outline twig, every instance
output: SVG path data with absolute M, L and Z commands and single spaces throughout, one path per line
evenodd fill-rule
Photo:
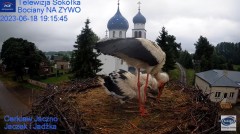
M 69 129 L 72 134 L 75 134 L 74 130 L 72 130 L 72 128 L 69 124 L 66 118 L 58 108 L 56 105 L 56 103 L 51 99 L 49 99 L 53 102 L 54 106 L 61 116 L 67 125 Z

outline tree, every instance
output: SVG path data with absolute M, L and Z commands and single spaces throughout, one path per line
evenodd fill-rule
M 214 49 L 212 56 L 212 64 L 214 69 L 227 69 L 225 63 L 226 65 L 226 59 L 221 55 L 217 54 L 216 49 Z
M 176 43 L 176 41 L 174 40 L 176 40 L 175 36 L 171 35 L 168 35 L 168 33 L 165 29 L 165 27 L 163 27 L 161 32 L 160 33 L 160 34 L 156 40 L 157 43 L 162 49 L 166 54 L 166 60 L 165 64 L 163 68 L 164 71 L 168 72 L 170 70 L 174 69 L 175 67 L 176 60 L 179 56 L 179 52 L 181 49 L 181 43 Z
M 38 75 L 39 67 L 41 62 L 43 61 L 47 61 L 47 59 L 42 51 L 38 50 L 35 45 L 35 44 L 26 40 L 24 40 L 21 38 L 10 38 L 4 42 L 2 46 L 1 55 L 2 60 L 3 58 L 3 64 L 7 65 L 7 69 L 10 70 L 14 70 L 17 77 L 22 77 L 24 73 L 24 67 L 28 67 L 30 76 L 33 76 Z
M 63 60 L 65 61 L 69 61 L 70 60 L 69 56 L 65 54 L 64 56 L 63 54 Z
M 100 71 L 101 71 L 100 67 L 102 64 L 100 60 L 96 58 L 100 55 L 100 53 L 94 52 L 94 46 L 98 39 L 97 35 L 89 28 L 89 26 L 90 22 L 88 18 L 85 23 L 85 27 L 82 29 L 81 34 L 77 36 L 76 46 L 75 44 L 74 47 L 76 50 L 73 51 L 73 52 L 71 60 L 71 65 L 74 76 L 72 77 L 79 78 L 83 78 L 94 77 Z
M 234 43 L 226 42 L 222 42 L 218 44 L 217 43 L 216 50 L 217 55 L 220 55 L 226 58 L 229 63 L 232 62 L 234 64 L 240 64 L 240 43 Z
M 185 50 L 186 51 L 181 51 L 180 54 L 178 61 L 178 62 L 186 68 L 188 69 L 193 68 L 193 65 L 192 58 L 191 54 L 187 53 L 189 52 Z
M 200 70 L 196 70 L 199 71 L 205 71 L 211 69 L 212 69 L 212 55 L 214 50 L 214 46 L 212 46 L 209 42 L 206 37 L 200 36 L 200 37 L 196 43 L 194 44 L 196 49 L 194 56 L 195 63 L 198 65 L 200 65 Z

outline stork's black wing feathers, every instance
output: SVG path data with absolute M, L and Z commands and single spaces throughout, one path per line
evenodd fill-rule
M 104 77 L 104 84 L 103 84 L 106 88 L 107 93 L 120 99 L 123 101 L 128 100 L 126 99 L 131 99 L 137 96 L 137 86 L 134 82 L 136 82 L 137 78 L 136 75 L 135 75 L 130 72 L 123 70 L 119 69 L 121 70 L 115 71 L 113 71 L 113 72 L 109 74 L 109 76 Z M 156 91 L 154 92 L 155 89 L 151 89 L 151 86 L 148 87 L 150 91 L 153 90 L 153 91 L 151 92 L 156 93 Z M 142 86 L 143 82 L 144 80 L 144 82 L 146 81 L 142 78 L 140 80 Z M 150 80 L 149 84 L 152 84 Z M 131 84 L 134 84 L 136 87 L 135 87 Z M 143 75 L 141 75 L 142 76 L 143 78 Z M 150 77 L 151 79 L 151 76 Z
M 99 51 L 104 54 L 111 55 L 119 58 L 123 58 L 118 55 L 118 53 L 126 55 L 131 58 L 137 59 L 144 62 L 149 64 L 151 66 L 157 65 L 158 63 L 157 59 L 153 55 L 138 39 L 132 38 L 128 38 L 122 39 L 124 38 L 120 38 L 116 39 L 112 39 L 104 41 L 101 41 L 96 44 L 95 48 Z
M 127 80 L 127 78 L 124 74 L 128 72 L 124 70 L 119 69 L 121 70 L 115 71 L 109 74 L 110 75 L 104 78 L 104 83 L 105 81 L 104 85 L 111 94 L 116 96 L 122 99 L 123 100 L 125 100 L 129 98 L 128 96 L 124 96 L 124 92 L 123 91 L 121 86 L 120 88 L 118 81 Z
M 126 80 L 128 78 L 123 74 L 127 73 L 127 71 L 120 69 L 116 72 L 121 76 L 119 78 L 123 80 Z
M 104 78 L 104 83 L 105 81 L 104 85 L 110 93 L 115 93 L 116 95 L 123 96 L 123 93 L 120 88 L 117 84 L 116 81 L 113 80 L 109 77 L 111 76 L 108 76 Z

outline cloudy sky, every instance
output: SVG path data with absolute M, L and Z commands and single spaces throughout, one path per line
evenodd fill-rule
M 145 16 L 147 20 L 146 24 L 147 36 L 148 39 L 155 41 L 162 27 L 165 26 L 168 33 L 175 36 L 177 41 L 182 44 L 182 48 L 187 50 L 190 52 L 194 52 L 195 48 L 193 44 L 197 41 L 200 35 L 207 37 L 210 42 L 214 45 L 223 41 L 230 42 L 240 42 L 240 17 L 239 10 L 240 0 L 141 0 L 141 13 Z M 107 21 L 116 13 L 117 7 L 117 0 L 81 0 L 81 13 L 68 14 L 69 21 L 65 22 L 0 22 L 0 48 L 2 43 L 10 37 L 14 37 L 23 38 L 36 44 L 39 49 L 45 51 L 73 50 L 73 46 L 77 36 L 81 31 L 87 18 L 89 18 L 91 22 L 90 26 L 97 35 L 101 38 L 105 37 L 105 32 L 107 29 Z M 120 0 L 120 10 L 122 14 L 129 22 L 129 28 L 126 35 L 131 38 L 133 26 L 132 18 L 138 13 L 138 0 Z M 14 15 L 11 13 L 0 13 L 0 15 Z

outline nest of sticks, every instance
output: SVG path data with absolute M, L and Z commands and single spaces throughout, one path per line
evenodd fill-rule
M 87 79 L 83 81 L 74 81 L 66 83 L 58 87 L 54 86 L 49 86 L 33 105 L 32 110 L 27 116 L 53 116 L 58 117 L 59 121 L 57 123 L 58 133 L 69 133 L 73 134 L 84 133 L 143 133 L 207 133 L 215 133 L 220 132 L 219 113 L 219 104 L 211 102 L 208 98 L 208 96 L 201 93 L 201 91 L 194 88 L 186 87 L 181 83 L 176 81 L 170 81 L 165 88 L 163 92 L 162 96 L 159 100 L 154 96 L 149 95 L 146 104 L 149 115 L 145 117 L 141 117 L 138 112 L 138 100 L 134 99 L 121 105 L 118 100 L 116 100 L 112 97 L 107 95 L 99 83 L 97 78 L 93 78 L 91 79 Z M 38 130 L 28 130 L 24 133 L 51 133 L 54 131 Z
M 28 117 L 57 117 L 59 121 L 52 123 L 57 126 L 57 130 L 51 130 L 52 131 L 44 130 L 27 130 L 22 133 L 26 133 L 42 134 L 49 133 L 56 133 L 56 131 L 59 133 L 82 134 L 86 133 L 90 133 L 92 131 L 91 128 L 87 127 L 83 120 L 82 119 L 82 114 L 75 99 L 77 94 L 80 92 L 83 92 L 89 89 L 94 88 L 101 86 L 98 82 L 97 78 L 88 78 L 90 79 L 82 80 L 76 80 L 69 82 L 62 84 L 64 85 L 57 86 L 53 85 L 49 85 L 44 91 L 43 94 L 38 97 L 36 101 L 32 104 L 32 108 L 31 112 L 26 115 Z M 33 124 L 36 122 L 30 122 Z

